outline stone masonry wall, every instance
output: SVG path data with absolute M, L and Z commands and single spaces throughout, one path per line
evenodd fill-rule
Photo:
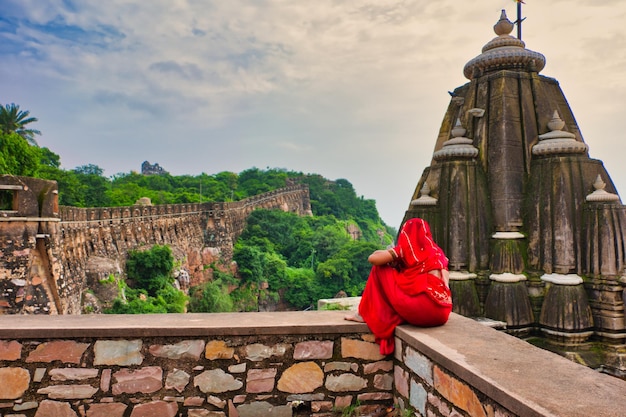
M 29 314 L 56 314 L 60 305 L 59 291 L 63 292 L 72 285 L 71 280 L 57 285 L 51 279 L 52 273 L 59 273 L 59 253 L 50 240 L 50 236 L 56 232 L 59 221 L 58 214 L 58 198 L 56 182 L 52 181 L 8 175 L 0 175 L 0 190 L 6 199 L 12 200 L 11 207 L 3 206 L 0 211 L 0 314 L 18 312 Z
M 407 407 L 412 407 L 423 416 L 447 416 L 461 417 L 467 415 L 474 417 L 513 417 L 518 415 L 503 407 L 442 366 L 398 338 L 396 344 L 394 374 L 394 385 L 395 393 L 399 401 Z
M 343 311 L 315 311 L 309 312 L 135 315 L 32 316 L 0 316 L 0 413 L 6 417 L 238 417 L 337 416 L 348 407 L 361 416 L 388 417 L 386 410 L 395 405 L 397 417 L 510 417 L 514 416 L 597 417 L 621 417 L 626 409 L 626 381 L 605 375 L 454 313 L 446 325 L 428 329 L 403 326 L 396 328 L 396 350 L 394 356 L 382 357 L 365 324 L 345 321 Z
M 0 340 L 0 412 L 17 417 L 75 417 L 79 416 L 96 417 L 188 416 L 192 417 L 249 416 L 336 416 L 344 408 L 358 403 L 362 413 L 369 414 L 390 406 L 393 401 L 393 359 L 381 356 L 371 334 L 357 332 L 349 334 L 214 335 L 203 337 L 115 337 L 12 339 Z

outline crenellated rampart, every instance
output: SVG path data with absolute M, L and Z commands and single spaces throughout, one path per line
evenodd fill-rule
M 22 177 L 0 176 L 0 188 L 6 201 L 13 199 L 11 207 L 4 207 L 0 212 L 0 250 L 3 254 L 0 269 L 0 312 L 6 314 L 81 314 L 81 294 L 98 280 L 122 273 L 128 251 L 158 244 L 170 246 L 181 267 L 189 273 L 190 286 L 211 279 L 211 271 L 204 267 L 219 260 L 231 260 L 234 243 L 245 227 L 248 215 L 257 208 L 278 209 L 304 215 L 311 215 L 309 194 L 307 185 L 293 185 L 235 202 L 211 202 L 191 204 L 149 205 L 97 208 L 58 207 L 56 203 L 56 186 L 54 182 Z

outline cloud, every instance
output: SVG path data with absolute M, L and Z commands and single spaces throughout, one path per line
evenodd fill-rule
M 44 132 L 39 142 L 60 154 L 64 167 L 96 163 L 110 174 L 138 169 L 143 160 L 155 161 L 174 174 L 214 173 L 224 169 L 237 172 L 252 166 L 274 166 L 351 180 L 359 194 L 375 199 L 384 219 L 397 227 L 423 169 L 429 164 L 443 115 L 450 99 L 446 92 L 466 83 L 462 70 L 465 63 L 479 54 L 483 45 L 495 36 L 492 27 L 504 7 L 514 21 L 515 7 L 512 1 L 462 2 L 455 0 L 331 0 L 301 1 L 265 0 L 154 0 L 136 3 L 123 0 L 4 0 L 0 26 L 0 102 L 19 104 L 40 120 L 37 127 Z M 621 189 L 626 190 L 626 172 L 619 159 L 626 149 L 619 136 L 626 83 L 621 76 L 626 59 L 626 42 L 621 23 L 626 15 L 626 4 L 617 1 L 555 0 L 549 2 L 527 1 L 524 7 L 524 39 L 528 48 L 543 53 L 549 62 L 542 74 L 559 79 L 593 155 L 603 160 Z
M 180 64 L 173 61 L 163 61 L 159 62 L 156 62 L 150 65 L 148 69 L 161 72 L 167 75 L 171 74 L 176 75 L 187 80 L 200 81 L 203 79 L 203 73 L 198 65 L 190 63 Z

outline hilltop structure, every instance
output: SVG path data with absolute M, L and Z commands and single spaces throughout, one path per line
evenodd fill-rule
M 168 174 L 168 172 L 157 163 L 151 165 L 148 161 L 144 161 L 141 166 L 141 171 L 142 175 L 161 175 Z
M 464 74 L 470 82 L 455 89 L 441 126 L 431 164 L 421 176 L 404 219 L 420 217 L 429 221 L 435 238 L 449 256 L 455 311 L 466 316 L 485 317 L 504 322 L 509 333 L 522 337 L 540 334 L 560 350 L 582 352 L 592 340 L 608 348 L 601 364 L 615 374 L 626 375 L 623 287 L 626 283 L 624 271 L 626 254 L 625 211 L 615 188 L 601 161 L 589 157 L 588 148 L 557 80 L 539 74 L 547 62 L 542 54 L 526 49 L 524 41 L 510 35 L 514 27 L 504 11 L 493 29 L 497 36 L 486 44 L 480 54 L 465 65 Z

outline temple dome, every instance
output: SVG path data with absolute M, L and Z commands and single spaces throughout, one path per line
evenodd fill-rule
M 523 41 L 510 35 L 514 25 L 507 17 L 505 10 L 502 10 L 500 19 L 494 26 L 494 31 L 498 36 L 486 44 L 482 50 L 482 54 L 474 58 L 467 63 L 464 68 L 464 76 L 470 80 L 481 76 L 485 73 L 500 70 L 522 70 L 536 72 L 540 72 L 545 66 L 546 60 L 542 54 L 526 49 Z

